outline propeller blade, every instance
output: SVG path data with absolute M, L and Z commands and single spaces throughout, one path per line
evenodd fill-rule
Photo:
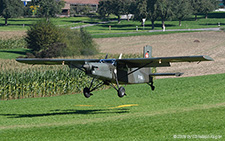
M 106 54 L 105 59 L 109 58 L 108 57 L 108 54 Z

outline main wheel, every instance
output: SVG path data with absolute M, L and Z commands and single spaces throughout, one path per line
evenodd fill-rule
M 151 86 L 152 91 L 156 90 L 155 89 L 155 86 Z
M 86 98 L 88 98 L 93 94 L 90 93 L 90 89 L 86 87 L 83 89 L 83 93 Z
M 118 95 L 120 98 L 124 97 L 125 94 L 126 96 L 125 92 L 125 88 L 124 87 L 120 87 L 118 90 Z

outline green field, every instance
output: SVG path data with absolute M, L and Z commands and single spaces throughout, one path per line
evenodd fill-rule
M 214 13 L 209 13 L 208 18 L 209 19 L 205 19 L 204 15 L 198 15 L 198 19 L 196 22 L 194 16 L 191 16 L 184 20 L 181 27 L 178 25 L 179 21 L 175 20 L 169 20 L 165 22 L 166 26 L 166 29 L 190 29 L 203 28 L 207 28 L 218 27 L 218 23 L 220 23 L 220 27 L 224 27 L 225 23 L 224 20 L 225 16 L 225 12 L 212 12 Z M 136 32 L 136 26 L 138 26 L 139 30 L 138 32 L 141 32 L 151 30 L 151 21 L 147 19 L 144 30 L 143 28 L 140 21 L 136 21 L 132 20 L 128 22 L 127 20 L 122 20 L 120 24 L 119 25 L 117 21 L 109 22 L 111 23 L 100 24 L 90 27 L 86 27 L 87 31 L 93 34 L 111 33 Z M 9 31 L 18 30 L 27 30 L 30 25 L 39 20 L 41 19 L 39 18 L 10 18 L 8 22 L 9 26 L 3 26 L 4 22 L 4 18 L 0 18 L 0 31 L 6 31 L 11 30 Z M 70 17 L 68 18 L 53 18 L 51 19 L 56 25 L 64 27 L 72 27 L 89 24 L 94 24 L 102 21 L 102 20 L 96 17 L 97 18 L 83 17 Z M 161 30 L 161 21 L 159 18 L 155 23 L 155 29 L 157 30 Z M 106 20 L 117 20 L 113 17 L 110 18 Z M 111 30 L 109 30 L 109 26 L 111 26 Z
M 8 26 L 4 26 L 4 18 L 0 18 L 0 31 L 8 31 L 23 30 L 27 30 L 29 27 L 31 25 L 37 21 L 42 20 L 39 18 L 10 18 L 8 21 Z M 51 18 L 51 21 L 58 26 L 66 27 L 70 27 L 79 26 L 87 24 L 96 23 L 102 21 L 96 18 L 82 17 L 71 17 L 69 18 Z
M 156 90 L 153 93 L 147 85 L 129 85 L 125 87 L 127 91 L 127 96 L 121 99 L 116 94 L 114 89 L 103 90 L 94 92 L 94 96 L 89 99 L 85 99 L 82 94 L 68 95 L 55 97 L 0 101 L 0 140 L 174 140 L 174 138 L 193 139 L 199 139 L 204 138 L 211 141 L 215 138 L 223 140 L 225 136 L 225 126 L 224 121 L 225 109 L 225 93 L 224 88 L 225 78 L 225 74 L 219 74 L 217 75 L 211 75 L 185 78 L 161 79 L 155 81 Z

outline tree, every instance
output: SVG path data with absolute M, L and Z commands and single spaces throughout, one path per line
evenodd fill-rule
M 105 17 L 110 15 L 112 12 L 111 7 L 112 3 L 111 0 L 100 0 L 99 3 L 98 7 L 98 11 L 97 11 L 99 15 L 103 18 L 105 18 Z
M 129 21 L 129 14 L 133 13 L 133 11 L 135 7 L 135 0 L 124 0 L 124 14 L 128 15 L 127 16 L 127 20 Z
M 102 18 L 105 18 L 106 15 L 113 14 L 117 16 L 118 18 L 118 23 L 120 23 L 120 17 L 122 14 L 126 14 L 127 15 L 133 12 L 132 10 L 134 10 L 135 4 L 135 0 L 102 0 L 100 1 L 99 2 L 98 12 L 99 14 Z M 128 19 L 129 21 L 129 18 Z
M 207 19 L 208 17 L 208 13 L 214 11 L 212 10 L 216 10 L 217 7 L 218 9 L 218 1 L 214 0 L 201 0 L 201 2 L 200 9 L 201 13 L 205 14 L 205 18 Z
M 39 16 L 44 17 L 45 17 L 47 21 L 48 21 L 50 17 L 56 17 L 56 13 L 57 14 L 61 13 L 61 9 L 64 7 L 65 3 L 64 1 L 48 0 L 41 0 L 37 3 L 39 3 L 40 7 L 38 11 L 39 15 Z
M 156 2 L 156 6 L 158 14 L 162 21 L 162 27 L 164 30 L 165 26 L 165 21 L 169 18 L 171 18 L 173 13 L 172 10 L 172 0 L 157 0 Z
M 152 25 L 152 29 L 154 29 L 155 25 L 154 27 L 154 23 L 158 18 L 157 4 L 157 0 L 148 0 L 147 3 L 147 7 L 148 17 L 151 21 Z
M 188 16 L 192 14 L 191 6 L 189 0 L 173 0 L 172 8 L 173 12 L 175 18 L 179 20 L 179 26 L 181 26 L 181 21 Z
M 111 0 L 112 4 L 111 5 L 111 10 L 112 14 L 116 15 L 118 18 L 118 23 L 120 23 L 121 19 L 121 17 L 120 16 L 125 13 L 125 1 L 123 0 Z
M 24 6 L 22 1 L 18 0 L 0 0 L 0 16 L 4 17 L 5 19 L 5 25 L 8 25 L 8 20 L 9 18 L 13 18 L 17 17 L 22 16 L 24 12 L 23 8 Z
M 147 13 L 148 15 L 147 10 L 147 0 L 137 0 L 136 3 L 135 18 L 136 19 L 140 21 L 144 18 L 147 18 Z
M 201 0 L 192 0 L 190 1 L 193 12 L 193 13 L 195 16 L 195 21 L 197 21 L 197 13 L 198 15 L 201 11 L 200 4 L 201 6 Z
M 57 57 L 61 56 L 62 57 L 80 55 L 93 55 L 98 53 L 98 50 L 90 34 L 83 29 L 80 29 L 80 31 L 76 30 L 72 30 L 68 28 L 61 28 L 53 24 L 51 21 L 41 20 L 29 27 L 31 28 L 27 31 L 27 38 L 26 36 L 25 40 L 27 43 L 29 49 L 31 49 L 32 55 L 30 52 L 29 57 L 48 58 Z

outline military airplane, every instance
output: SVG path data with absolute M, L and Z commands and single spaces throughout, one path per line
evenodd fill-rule
M 125 88 L 119 85 L 122 84 L 128 84 L 147 83 L 153 91 L 156 88 L 153 84 L 153 76 L 180 76 L 184 73 L 177 72 L 177 73 L 152 73 L 152 67 L 170 67 L 170 63 L 183 62 L 194 62 L 209 61 L 213 61 L 212 57 L 206 56 L 188 56 L 166 57 L 152 57 L 152 46 L 145 46 L 143 53 L 144 58 L 136 58 L 122 59 L 121 56 L 117 59 L 108 59 L 106 54 L 105 59 L 49 59 L 27 58 L 19 58 L 15 60 L 22 63 L 32 64 L 55 65 L 67 65 L 71 68 L 76 68 L 82 71 L 87 75 L 93 77 L 89 87 L 85 87 L 83 90 L 83 93 L 86 98 L 88 98 L 94 94 L 90 93 L 104 85 L 110 85 L 116 90 L 119 97 L 125 97 Z M 103 80 L 94 87 L 93 83 L 95 79 Z

